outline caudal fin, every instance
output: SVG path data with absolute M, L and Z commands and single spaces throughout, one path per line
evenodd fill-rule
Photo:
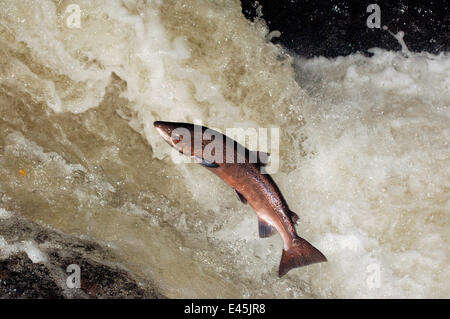
M 279 268 L 279 277 L 281 277 L 287 273 L 290 270 L 294 268 L 309 265 L 314 263 L 325 262 L 327 261 L 326 257 L 317 249 L 308 242 L 300 237 L 294 239 L 293 244 L 291 248 L 287 250 L 283 250 Z

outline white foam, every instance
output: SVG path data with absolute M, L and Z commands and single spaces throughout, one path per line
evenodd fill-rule
M 45 263 L 48 259 L 46 254 L 38 248 L 38 247 L 34 242 L 30 241 L 24 241 L 16 243 L 10 244 L 3 238 L 5 237 L 0 236 L 0 257 L 5 258 L 9 257 L 9 256 L 17 254 L 21 252 L 25 252 L 30 260 L 34 263 Z
M 0 219 L 7 219 L 13 216 L 13 213 L 2 208 L 0 208 Z
M 432 274 L 450 271 L 447 256 L 448 231 L 440 226 L 449 221 L 444 211 L 449 211 L 447 193 L 450 159 L 448 123 L 450 112 L 450 92 L 445 85 L 450 78 L 449 55 L 410 54 L 408 58 L 399 53 L 373 49 L 374 57 L 367 58 L 357 54 L 336 59 L 324 59 L 298 60 L 297 65 L 302 85 L 309 86 L 310 80 L 319 85 L 310 88 L 316 103 L 302 107 L 306 119 L 307 151 L 313 154 L 300 164 L 296 170 L 287 175 L 284 179 L 306 181 L 299 190 L 300 197 L 297 203 L 310 224 L 325 236 L 320 238 L 314 235 L 330 261 L 324 272 L 342 273 L 338 282 L 334 276 L 327 276 L 314 282 L 316 287 L 329 288 L 346 296 L 375 297 L 416 297 L 448 295 L 448 288 L 442 287 Z M 377 265 L 381 273 L 380 287 L 371 288 L 363 281 L 371 275 L 366 268 L 372 264 Z M 350 272 L 352 276 L 343 276 L 344 272 Z M 323 268 L 317 275 L 324 275 Z

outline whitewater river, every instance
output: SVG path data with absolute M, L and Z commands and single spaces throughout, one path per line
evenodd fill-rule
M 162 294 L 169 297 L 259 297 L 286 298 L 325 297 L 450 297 L 450 55 L 373 50 L 372 58 L 356 54 L 344 57 L 301 59 L 268 41 L 269 30 L 263 20 L 249 21 L 242 14 L 239 1 L 135 1 L 131 0 L 91 1 L 0 1 L 0 222 L 19 216 L 55 231 L 95 242 L 111 250 L 122 266 L 137 277 L 151 280 Z M 328 262 L 295 269 L 280 280 L 277 273 L 283 243 L 279 236 L 259 240 L 256 215 L 248 205 L 244 206 L 225 183 L 199 165 L 173 163 L 170 149 L 151 124 L 156 120 L 199 122 L 213 128 L 279 128 L 279 146 L 271 151 L 279 157 L 279 168 L 273 175 L 291 209 L 301 217 L 297 231 L 327 256 Z M 46 250 L 31 239 L 26 244 L 12 243 L 0 234 L 0 258 L 25 250 L 34 263 L 46 263 Z

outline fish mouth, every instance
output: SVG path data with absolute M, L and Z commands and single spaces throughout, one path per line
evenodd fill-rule
M 167 143 L 173 147 L 177 148 L 176 145 L 179 141 L 180 140 L 174 140 L 172 135 L 173 131 L 172 127 L 168 125 L 168 123 L 167 122 L 159 121 L 155 121 L 153 124 L 155 128 L 162 137 Z
M 155 128 L 162 128 L 160 127 L 164 126 L 164 122 L 162 121 L 154 121 L 153 124 Z
M 164 122 L 159 121 L 155 121 L 153 124 L 158 133 L 159 133 L 164 140 L 170 144 L 172 144 L 172 141 L 170 136 L 168 133 L 167 129 L 164 124 Z

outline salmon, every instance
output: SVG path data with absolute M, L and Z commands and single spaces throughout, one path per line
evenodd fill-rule
M 234 189 L 242 202 L 251 206 L 257 214 L 259 223 L 259 236 L 263 238 L 271 236 L 277 231 L 283 241 L 283 249 L 278 274 L 280 278 L 294 268 L 327 261 L 326 257 L 306 240 L 298 236 L 295 226 L 299 220 L 298 215 L 290 210 L 278 187 L 269 174 L 264 174 L 261 169 L 267 162 L 268 154 L 249 150 L 234 140 L 216 131 L 203 126 L 187 123 L 155 121 L 154 126 L 165 141 L 181 153 L 191 157 L 207 169 L 218 176 Z

